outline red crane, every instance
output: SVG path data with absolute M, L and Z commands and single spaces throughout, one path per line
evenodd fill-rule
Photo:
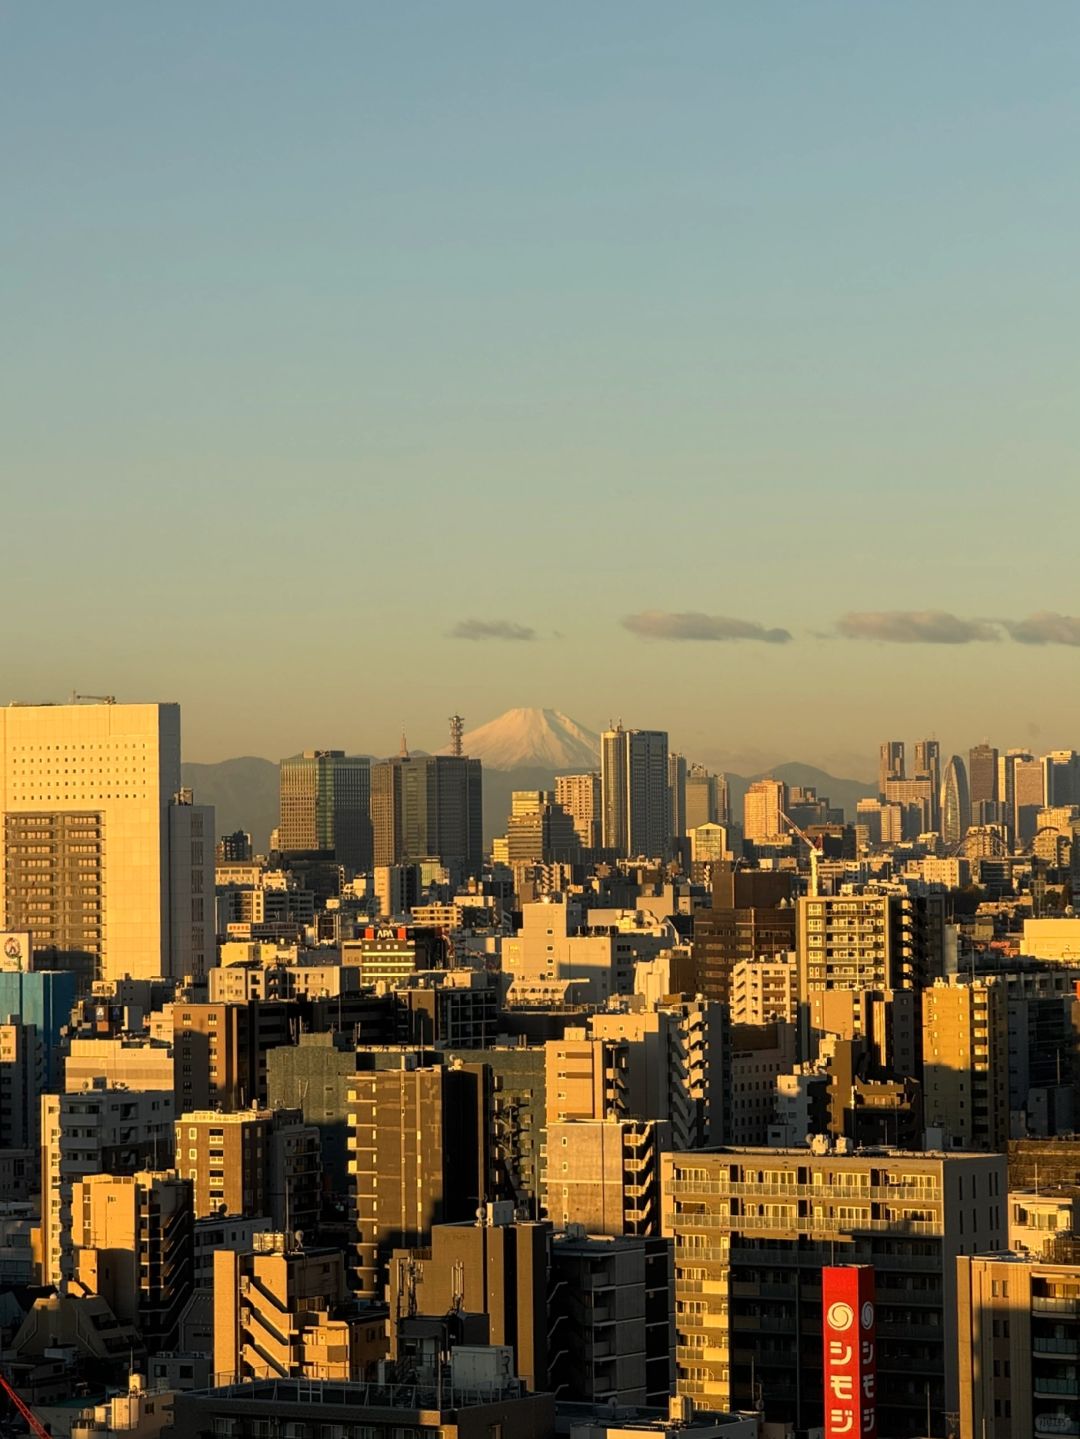
M 29 1428 L 30 1432 L 38 1439 L 50 1439 L 49 1434 L 20 1396 L 7 1380 L 4 1374 L 0 1371 L 0 1386 Z

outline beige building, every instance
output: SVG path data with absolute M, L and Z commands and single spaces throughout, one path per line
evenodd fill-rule
M 560 1120 L 595 1119 L 623 1116 L 628 1113 L 628 1074 L 629 1056 L 625 1040 L 616 1035 L 609 1037 L 591 1036 L 583 1029 L 567 1029 L 562 1040 L 550 1040 L 545 1045 L 545 1076 L 548 1125 Z
M 96 1082 L 103 1079 L 110 1088 L 169 1091 L 175 1088 L 175 1067 L 172 1045 L 159 1041 L 128 1037 L 74 1038 L 69 1041 L 69 1049 L 64 1061 L 64 1089 L 69 1092 L 92 1088 Z
M 1080 963 L 1080 918 L 1062 918 L 1058 919 L 1028 919 L 1024 921 L 1022 953 L 1035 958 L 1063 962 Z
M 956 1256 L 1001 1249 L 1006 1234 L 1006 1162 L 1004 1156 L 891 1152 L 815 1153 L 807 1149 L 730 1148 L 662 1156 L 664 1231 L 675 1244 L 677 1389 L 701 1407 L 729 1411 L 763 1399 L 765 1420 L 807 1429 L 822 1424 L 821 1266 L 870 1263 L 876 1269 L 878 1430 L 883 1435 L 944 1433 L 945 1416 L 959 1407 Z
M 611 1117 L 606 1119 L 561 1121 L 548 1124 L 545 1199 L 546 1216 L 559 1228 L 576 1223 L 592 1234 L 658 1235 L 660 1231 L 660 1157 L 671 1145 L 671 1125 L 663 1121 Z
M 597 772 L 556 776 L 555 800 L 571 818 L 575 830 L 583 847 L 590 849 L 598 848 L 600 843 L 601 801 L 600 777 Z
M 175 1121 L 175 1168 L 193 1182 L 195 1218 L 215 1217 L 221 1214 L 269 1215 L 281 1229 L 312 1231 L 319 1215 L 320 1144 L 317 1127 L 304 1123 L 300 1110 L 255 1108 L 236 1112 L 196 1111 L 181 1114 Z
M 924 1118 L 928 1130 L 940 1130 L 945 1148 L 1004 1152 L 1009 1139 L 1009 1050 L 1007 997 L 1005 985 L 994 979 L 971 981 L 954 976 L 947 982 L 940 979 L 923 992 L 923 1088 Z
M 992 1254 L 958 1259 L 959 1411 L 961 1439 L 1015 1439 L 1019 1436 L 1051 1436 L 1076 1434 L 1078 1427 L 1077 1355 L 1080 1350 L 1080 1265 L 1052 1264 L 1014 1254 Z
M 359 1379 L 387 1349 L 383 1324 L 369 1341 L 366 1332 L 371 1323 L 346 1312 L 347 1292 L 344 1254 L 340 1249 L 299 1249 L 289 1235 L 274 1232 L 257 1235 L 251 1252 L 218 1251 L 214 1257 L 214 1376 L 218 1385 L 256 1379 L 295 1377 L 319 1381 Z
M 95 1174 L 72 1185 L 71 1229 L 74 1281 L 88 1292 L 104 1296 L 116 1317 L 137 1327 L 150 1351 L 170 1345 L 193 1285 L 192 1218 L 192 1184 L 171 1172 L 139 1171 L 133 1175 Z
M 753 782 L 749 787 L 744 797 L 743 807 L 745 840 L 758 842 L 787 838 L 788 827 L 780 815 L 786 811 L 788 802 L 787 787 L 782 781 L 767 778 Z
M 177 704 L 118 704 L 110 703 L 8 706 L 0 711 L 0 926 L 33 932 L 35 947 L 90 953 L 100 978 L 201 975 L 214 960 L 214 821 L 212 808 L 192 804 L 180 781 L 180 712 Z
M 1011 1251 L 1025 1254 L 1037 1259 L 1049 1259 L 1056 1242 L 1075 1233 L 1080 1212 L 1080 1196 L 1073 1190 L 1040 1193 L 1032 1190 L 1011 1190 L 1009 1194 L 1008 1246 Z
M 777 1020 L 794 1025 L 798 1016 L 798 970 L 794 951 L 768 960 L 741 960 L 732 969 L 731 990 L 731 1020 L 732 1024 L 762 1025 Z

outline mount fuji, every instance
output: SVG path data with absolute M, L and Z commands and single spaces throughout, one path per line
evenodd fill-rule
M 600 737 L 558 710 L 535 708 L 514 708 L 479 727 L 465 733 L 463 740 L 464 753 L 483 762 L 485 770 L 509 771 L 528 768 L 555 771 L 596 769 L 599 763 Z

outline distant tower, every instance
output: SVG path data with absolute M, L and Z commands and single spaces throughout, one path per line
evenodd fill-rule
M 458 757 L 463 757 L 464 719 L 461 715 L 456 713 L 449 718 L 451 746 L 451 755 Z

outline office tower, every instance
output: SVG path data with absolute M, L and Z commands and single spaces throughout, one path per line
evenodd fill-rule
M 44 1045 L 34 1025 L 24 1023 L 9 1016 L 5 1021 L 0 1014 L 0 1203 L 30 1201 L 38 1191 L 40 1098 L 45 1088 L 45 1058 Z
M 671 1244 L 666 1238 L 585 1234 L 579 1226 L 571 1232 L 555 1233 L 551 1243 L 551 1323 L 553 1338 L 549 1381 L 551 1390 L 572 1403 L 605 1406 L 611 1411 L 622 1405 L 651 1405 L 667 1413 L 670 1401 L 674 1344 L 674 1285 Z
M 473 1221 L 434 1225 L 427 1248 L 394 1250 L 390 1259 L 388 1297 L 391 1314 L 443 1315 L 457 1309 L 470 1315 L 484 1315 L 487 1321 L 487 1343 L 511 1347 L 514 1355 L 514 1371 L 530 1390 L 548 1391 L 548 1254 L 551 1228 L 542 1222 L 515 1222 L 511 1202 L 485 1204 Z M 399 1358 L 397 1327 L 391 1323 L 390 1359 Z
M 117 704 L 110 701 L 96 704 L 10 705 L 0 711 L 0 921 L 6 929 L 32 931 L 35 952 L 73 952 L 91 956 L 100 979 L 196 974 L 208 968 L 213 956 L 213 808 L 174 803 L 180 792 L 180 712 L 177 704 Z
M 697 977 L 696 990 L 708 999 L 730 1004 L 732 971 L 738 962 L 767 959 L 795 948 L 795 910 L 791 902 L 793 879 L 790 874 L 755 871 L 720 870 L 713 875 L 713 907 L 695 911 L 692 950 Z
M 685 789 L 685 819 L 684 832 L 689 833 L 703 825 L 726 823 L 726 819 L 721 821 L 717 776 L 708 772 L 702 765 L 693 764 L 687 771 Z
M 559 1229 L 575 1222 L 592 1234 L 656 1236 L 661 1233 L 660 1157 L 671 1148 L 671 1125 L 666 1121 L 612 1116 L 607 1118 L 548 1121 L 548 1148 L 545 1189 L 545 1214 Z
M 381 865 L 375 867 L 373 890 L 378 902 L 378 914 L 380 918 L 389 918 L 409 913 L 419 901 L 421 896 L 421 873 L 418 865 Z
M 349 1091 L 349 1159 L 356 1240 L 355 1286 L 360 1293 L 374 1298 L 383 1295 L 391 1249 L 397 1246 L 416 1247 L 428 1245 L 432 1225 L 470 1218 L 487 1196 L 492 1166 L 490 1153 L 491 1071 L 484 1065 L 448 1069 L 419 1067 L 357 1072 Z
M 1042 761 L 1036 757 L 1018 757 L 1014 760 L 1011 771 L 1012 779 L 1012 820 L 1014 844 L 1018 846 L 1028 844 L 1033 840 L 1036 832 L 1038 811 L 1045 805 L 1045 779 Z
M 71 1236 L 71 1203 L 73 1181 L 95 1174 L 127 1175 L 166 1164 L 172 1159 L 174 1104 L 172 1092 L 110 1089 L 101 1081 L 92 1088 L 73 1093 L 41 1096 L 41 1207 L 42 1283 L 57 1284 L 72 1273 Z
M 253 1246 L 247 1253 L 220 1249 L 213 1257 L 213 1347 L 215 1383 L 222 1385 L 256 1379 L 299 1377 L 319 1381 L 347 1381 L 365 1377 L 366 1362 L 385 1353 L 385 1343 L 380 1341 L 374 1354 L 364 1355 L 365 1328 L 369 1326 L 348 1303 L 345 1260 L 341 1250 L 303 1247 L 290 1233 L 270 1232 L 254 1236 Z
M 917 777 L 889 779 L 886 783 L 885 801 L 888 806 L 899 806 L 902 812 L 903 839 L 915 839 L 921 834 L 936 831 L 937 817 L 938 791 L 928 774 Z
M 798 900 L 799 997 L 805 1002 L 813 989 L 865 989 L 869 990 L 920 989 L 944 971 L 945 895 L 934 893 L 922 896 L 879 894 L 807 897 Z
M 1080 805 L 1080 754 L 1071 750 L 1058 750 L 1043 756 L 1045 806 L 1065 806 Z
M 763 1401 L 765 1421 L 792 1424 L 803 1433 L 822 1423 L 821 1270 L 842 1255 L 845 1263 L 873 1265 L 877 1283 L 878 1432 L 895 1438 L 944 1432 L 945 1415 L 959 1407 L 956 1256 L 1001 1249 L 1006 1237 L 1007 1166 L 1005 1156 L 929 1155 L 890 1151 L 857 1154 L 793 1149 L 726 1149 L 663 1156 L 664 1232 L 676 1242 L 677 1389 L 702 1407 L 726 1411 Z
M 953 975 L 948 982 L 940 979 L 923 991 L 923 1068 L 924 1114 L 927 1130 L 941 1130 L 943 1149 L 1005 1151 L 1009 1137 L 1009 1031 L 1005 985 L 994 978 L 970 981 Z
M 457 756 L 411 756 L 404 754 L 373 765 L 371 776 L 371 811 L 375 865 L 399 865 L 435 860 L 460 878 L 481 874 L 483 860 L 482 773 L 480 760 Z
M 665 731 L 625 730 L 620 725 L 601 736 L 602 845 L 621 856 L 635 858 L 666 859 L 671 853 L 668 748 L 668 737 Z
M 686 760 L 683 755 L 669 752 L 668 763 L 668 782 L 670 813 L 669 833 L 673 840 L 686 833 L 686 816 L 688 773 Z
M 583 848 L 591 850 L 599 848 L 601 843 L 601 794 L 600 777 L 598 773 L 556 775 L 555 800 L 571 818 Z
M 999 799 L 998 780 L 998 751 L 995 747 L 984 742 L 971 748 L 969 752 L 969 767 L 970 799 L 974 823 L 992 822 L 985 818 L 986 811 L 980 808 L 984 805 L 996 805 Z
M 580 857 L 581 843 L 572 818 L 555 799 L 553 791 L 515 792 L 512 796 L 512 810 L 507 829 L 508 860 L 512 864 L 573 862 Z
M 333 860 L 354 872 L 364 872 L 372 868 L 371 807 L 371 765 L 368 757 L 348 756 L 337 750 L 309 750 L 280 762 L 279 773 L 280 816 L 278 830 L 278 848 L 285 854 L 296 854 Z
M 954 754 L 948 762 L 941 785 L 939 806 L 940 816 L 940 832 L 943 844 L 950 847 L 958 846 L 964 838 L 971 823 L 971 809 L 966 771 L 962 758 Z
M 890 781 L 902 780 L 905 776 L 905 754 L 903 741 L 888 741 L 881 744 L 879 754 L 879 798 L 884 800 L 887 796 L 887 787 Z
M 317 1127 L 305 1123 L 300 1110 L 254 1108 L 234 1113 L 204 1110 L 179 1114 L 175 1122 L 175 1169 L 192 1181 L 195 1217 L 199 1219 L 225 1214 L 268 1215 L 278 1230 L 312 1232 L 318 1221 L 320 1209 L 320 1142 Z
M 74 1279 L 86 1289 L 105 1298 L 116 1317 L 136 1327 L 151 1352 L 169 1347 L 194 1286 L 192 1190 L 190 1182 L 171 1172 L 139 1171 L 132 1175 L 94 1174 L 72 1185 L 72 1240 Z
M 0 1016 L 18 1016 L 21 1023 L 33 1026 L 43 1047 L 46 1086 L 55 1085 L 60 1078 L 64 1039 L 77 996 L 78 978 L 74 972 L 45 970 L 33 972 L 0 971 Z
M 789 834 L 789 827 L 782 817 L 787 808 L 788 796 L 787 786 L 781 781 L 768 778 L 753 782 L 745 794 L 743 803 L 744 823 L 744 838 L 749 841 L 767 841 L 781 839 Z
M 1016 828 L 1016 786 L 1015 779 L 1017 766 L 1021 764 L 1031 764 L 1035 759 L 1029 751 L 1022 749 L 1010 749 L 998 758 L 998 800 L 1001 806 L 1001 819 L 1008 829 L 1013 843 L 1017 843 Z
M 930 803 L 929 828 L 935 832 L 939 831 L 938 803 L 941 783 L 940 756 L 940 745 L 938 741 L 930 739 L 916 741 L 914 763 L 915 779 L 927 781 L 929 785 Z

